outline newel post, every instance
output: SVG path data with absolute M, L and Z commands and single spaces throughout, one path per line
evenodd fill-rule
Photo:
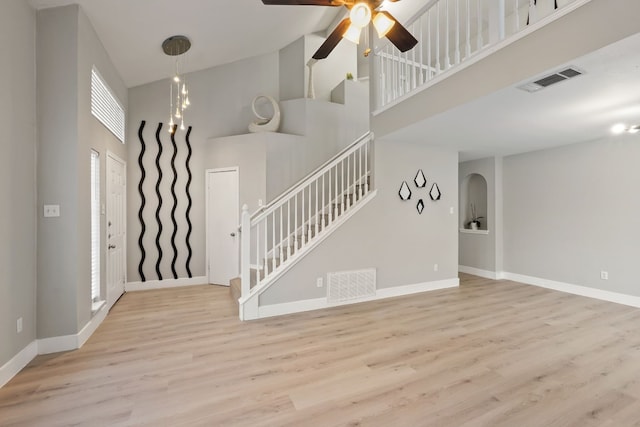
M 246 298 L 248 296 L 250 289 L 250 255 L 251 251 L 250 242 L 251 232 L 250 234 L 251 222 L 251 218 L 247 204 L 244 204 L 242 208 L 241 219 L 241 258 L 240 262 L 241 268 L 241 296 Z

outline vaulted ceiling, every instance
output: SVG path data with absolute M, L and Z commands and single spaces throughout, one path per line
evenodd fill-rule
M 184 71 L 195 71 L 278 50 L 305 34 L 326 30 L 338 14 L 345 11 L 343 7 L 291 6 L 264 6 L 261 0 L 43 0 L 27 0 L 38 9 L 78 3 L 88 16 L 104 46 L 127 86 L 131 87 L 169 77 L 172 69 L 172 59 L 162 52 L 161 43 L 169 36 L 181 34 L 191 38 L 192 47 L 187 56 Z M 388 6 L 389 10 L 400 19 L 408 17 L 405 11 L 419 7 L 423 0 L 404 0 Z

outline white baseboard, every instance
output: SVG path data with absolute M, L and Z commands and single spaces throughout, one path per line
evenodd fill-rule
M 76 334 L 46 338 L 38 340 L 38 354 L 47 354 L 78 349 L 83 346 L 90 337 L 105 319 L 108 313 L 106 305 L 103 305 L 93 316 L 91 320 L 85 325 L 81 331 Z
M 129 292 L 171 288 L 197 285 L 208 284 L 208 279 L 205 275 L 200 277 L 172 279 L 158 280 L 153 280 L 142 282 L 130 282 L 125 284 L 125 291 Z
M 326 297 L 323 298 L 311 299 L 285 303 L 262 306 L 258 307 L 258 318 L 265 318 L 288 314 L 317 310 L 329 307 Z
M 366 302 L 430 291 L 455 287 L 459 287 L 459 278 L 445 280 L 393 287 L 378 289 L 375 296 L 367 298 L 333 304 L 328 303 L 326 297 L 285 303 L 260 306 L 258 309 L 258 318 L 263 318 L 315 310 L 339 306 Z
M 38 341 L 33 341 L 26 347 L 0 368 L 0 388 L 6 384 L 30 362 L 38 355 Z
M 458 270 L 460 272 L 470 274 L 477 276 L 494 280 L 500 279 L 502 274 L 491 271 L 485 270 L 467 266 L 459 265 Z
M 640 297 L 613 292 L 594 288 L 577 285 L 540 278 L 507 272 L 502 273 L 503 278 L 508 280 L 558 291 L 592 298 L 634 307 L 640 308 Z

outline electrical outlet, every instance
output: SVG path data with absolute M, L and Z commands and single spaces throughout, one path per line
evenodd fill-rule
M 44 217 L 59 217 L 60 215 L 60 206 L 58 205 L 44 205 Z
M 609 279 L 608 274 L 608 272 L 606 271 L 601 271 L 600 276 L 601 279 L 603 280 L 607 280 Z
M 437 272 L 439 268 L 439 265 L 436 263 L 433 268 L 435 273 L 436 272 Z
M 450 207 L 449 212 L 450 214 L 454 214 L 454 207 Z
M 321 277 L 319 278 L 317 278 L 317 286 L 318 288 L 322 288 L 323 286 L 323 278 Z
M 21 333 L 23 329 L 23 321 L 22 317 L 21 317 L 17 319 L 17 322 L 16 327 L 17 333 Z

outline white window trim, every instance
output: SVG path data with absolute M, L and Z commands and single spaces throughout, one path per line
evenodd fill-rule
M 90 179 L 91 193 L 90 197 L 91 203 L 91 289 L 92 311 L 97 311 L 104 303 L 101 292 L 101 264 L 100 260 L 101 256 L 101 203 L 100 180 L 100 155 L 96 150 L 91 150 L 90 162 Z

